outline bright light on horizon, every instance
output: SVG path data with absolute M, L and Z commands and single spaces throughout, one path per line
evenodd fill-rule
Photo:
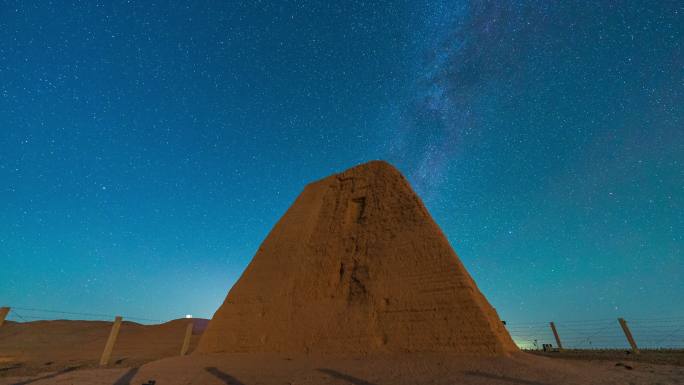
M 191 314 L 188 314 L 184 317 L 188 319 L 193 318 Z

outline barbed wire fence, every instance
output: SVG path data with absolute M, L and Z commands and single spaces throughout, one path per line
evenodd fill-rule
M 554 322 L 564 349 L 630 349 L 631 347 L 617 319 L 601 319 Z M 627 318 L 628 326 L 639 349 L 684 349 L 684 317 L 664 317 L 662 318 Z M 520 323 L 507 323 L 506 327 L 516 344 L 523 349 L 541 349 L 545 343 L 558 347 L 549 322 L 522 322 Z
M 10 312 L 8 313 L 7 320 L 18 322 L 23 322 L 47 320 L 75 320 L 112 321 L 117 315 L 112 314 L 92 313 L 60 310 L 44 309 L 29 307 L 18 306 L 14 307 L 10 307 Z M 126 320 L 142 323 L 161 323 L 165 322 L 164 320 L 134 316 L 124 315 L 120 315 Z
M 86 341 L 81 350 L 92 360 L 100 358 L 100 366 L 107 366 L 113 362 L 117 364 L 126 359 L 144 359 L 149 356 L 167 357 L 187 354 L 191 346 L 192 336 L 198 334 L 197 330 L 203 330 L 202 321 L 186 317 L 183 323 L 175 323 L 170 328 L 163 325 L 166 321 L 158 319 L 135 316 L 48 309 L 22 306 L 0 308 L 0 347 L 15 351 L 24 349 L 22 339 L 28 337 L 31 341 L 49 345 L 51 340 L 59 343 L 65 340 L 72 340 L 77 327 L 83 330 L 84 335 L 94 342 Z M 16 324 L 11 325 L 7 323 L 20 323 L 59 322 L 61 321 L 90 321 L 94 323 L 87 325 L 82 323 L 72 327 L 64 323 L 52 324 L 56 327 L 40 327 L 32 329 L 32 335 L 17 333 Z M 101 349 L 98 345 L 102 342 L 102 338 L 107 338 Z M 119 359 L 113 360 L 112 351 Z M 82 358 L 79 353 L 70 353 Z M 2 332 L 9 329 L 9 333 Z M 92 353 L 94 348 L 97 353 Z
M 631 349 L 630 345 L 617 319 L 613 318 L 565 321 L 555 321 L 554 323 L 563 347 L 567 349 Z M 684 316 L 675 316 L 671 317 L 647 318 L 628 318 L 627 321 L 632 335 L 639 349 L 684 349 Z M 26 322 L 63 319 L 68 320 L 87 320 L 112 322 L 116 315 L 112 314 L 95 313 L 37 308 L 25 306 L 12 307 L 6 317 L 7 321 Z M 557 347 L 557 343 L 550 325 L 550 321 L 539 321 L 537 322 L 506 322 L 506 328 L 517 345 L 523 349 L 542 349 L 545 344 Z M 166 320 L 127 315 L 121 315 L 124 321 L 131 321 L 143 324 L 158 324 Z

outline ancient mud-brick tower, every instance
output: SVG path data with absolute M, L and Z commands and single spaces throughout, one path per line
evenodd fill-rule
M 517 349 L 495 311 L 478 289 L 437 225 L 403 176 L 388 163 L 375 160 L 308 185 L 272 230 L 209 324 L 196 352 L 274 352 L 347 353 L 436 351 L 483 355 L 505 354 Z

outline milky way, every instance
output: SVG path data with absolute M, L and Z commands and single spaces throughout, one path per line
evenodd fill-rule
M 425 40 L 424 57 L 416 84 L 416 98 L 406 112 L 405 119 L 411 119 L 410 123 L 404 125 L 400 136 L 407 136 L 413 131 L 418 132 L 423 142 L 412 140 L 409 145 L 414 150 L 422 145 L 422 154 L 414 169 L 413 178 L 422 190 L 428 192 L 438 184 L 445 181 L 445 169 L 454 159 L 463 143 L 463 137 L 483 128 L 478 121 L 475 104 L 492 89 L 509 87 L 513 85 L 526 59 L 535 50 L 535 42 L 549 22 L 545 2 L 504 2 L 485 1 L 457 5 L 452 2 L 437 2 L 426 7 L 424 32 L 419 37 Z M 398 152 L 405 152 L 404 148 L 394 148 Z

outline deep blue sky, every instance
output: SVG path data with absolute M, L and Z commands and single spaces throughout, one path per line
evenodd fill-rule
M 296 2 L 94 2 L 0 1 L 0 303 L 9 305 L 169 319 L 188 314 L 211 317 L 268 232 L 308 182 L 368 160 L 385 159 L 396 165 L 411 181 L 474 278 L 503 318 L 512 322 L 683 315 L 684 277 L 684 58 L 682 50 L 684 10 L 678 2 L 488 2 L 422 2 L 410 0 L 391 3 L 314 1 Z

